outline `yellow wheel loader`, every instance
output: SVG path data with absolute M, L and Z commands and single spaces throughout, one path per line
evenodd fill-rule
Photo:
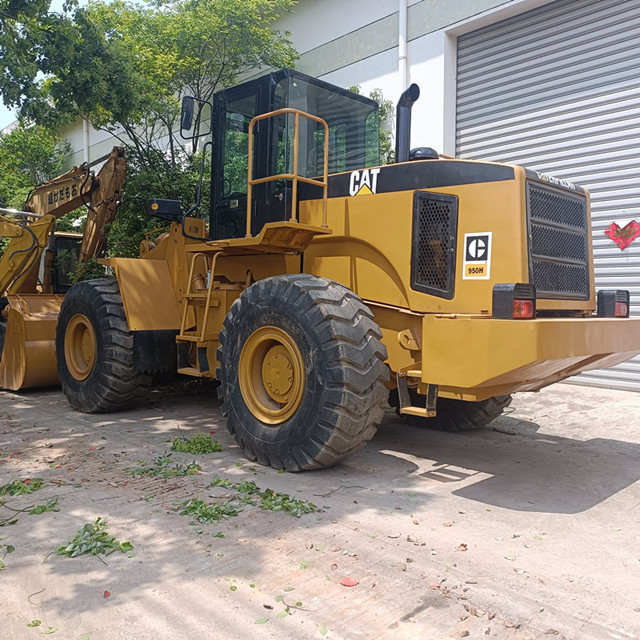
M 585 370 L 613 365 L 640 353 L 640 319 L 629 319 L 629 292 L 614 289 L 595 294 L 588 191 L 578 186 L 516 166 L 443 157 L 428 147 L 409 148 L 411 106 L 420 95 L 413 84 L 398 102 L 396 163 L 381 167 L 378 149 L 378 109 L 373 101 L 292 70 L 283 70 L 220 92 L 209 105 L 188 97 L 183 101 L 182 134 L 187 139 L 208 135 L 203 129 L 210 109 L 214 135 L 203 147 L 212 152 L 211 210 L 200 212 L 200 198 L 187 210 L 178 201 L 151 200 L 148 213 L 171 223 L 170 232 L 141 245 L 140 259 L 106 259 L 116 277 L 75 284 L 62 303 L 55 342 L 62 389 L 74 407 L 85 412 L 113 411 L 135 403 L 148 388 L 153 372 L 176 368 L 182 375 L 215 378 L 229 429 L 249 458 L 290 472 L 333 465 L 364 447 L 374 434 L 388 395 L 400 414 L 428 427 L 464 429 L 485 425 L 502 411 L 515 391 L 534 391 Z
M 101 254 L 106 240 L 105 227 L 113 220 L 126 170 L 126 161 L 122 148 L 115 147 L 109 155 L 94 161 L 104 163 L 98 174 L 92 173 L 89 166 L 82 165 L 35 188 L 31 193 L 21 211 L 0 208 L 0 236 L 10 239 L 0 260 L 0 388 L 13 390 L 59 384 L 55 352 L 55 330 L 62 300 L 72 283 L 69 275 L 77 265 Z M 84 205 L 88 206 L 84 234 L 54 231 L 55 221 L 63 215 Z

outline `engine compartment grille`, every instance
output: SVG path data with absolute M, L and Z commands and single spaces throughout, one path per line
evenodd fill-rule
M 411 285 L 413 289 L 426 293 L 448 299 L 452 299 L 454 295 L 457 223 L 458 202 L 456 196 L 424 192 L 416 192 L 414 199 L 411 268 Z
M 587 208 L 586 197 L 577 193 L 573 194 L 557 187 L 526 180 L 527 212 L 529 235 L 530 281 L 536 286 L 537 298 L 588 299 L 590 286 L 589 279 L 587 224 Z

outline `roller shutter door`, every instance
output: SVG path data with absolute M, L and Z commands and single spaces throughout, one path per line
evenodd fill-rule
M 465 35 L 458 38 L 457 64 L 456 151 L 459 157 L 512 162 L 589 187 L 592 197 L 592 220 L 597 288 L 629 288 L 632 300 L 631 315 L 640 316 L 640 236 L 623 251 L 603 232 L 615 221 L 621 227 L 631 220 L 640 221 L 640 3 L 633 0 L 559 0 Z M 582 374 L 577 381 L 582 384 L 640 391 L 640 357 L 609 369 Z

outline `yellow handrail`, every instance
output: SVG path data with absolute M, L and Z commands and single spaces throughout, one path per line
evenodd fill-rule
M 283 108 L 278 110 L 255 116 L 249 124 L 248 139 L 248 179 L 247 204 L 246 237 L 251 237 L 251 226 L 252 186 L 282 179 L 291 180 L 293 184 L 292 191 L 292 207 L 290 221 L 297 222 L 297 199 L 298 181 L 313 185 L 323 187 L 323 210 L 322 227 L 327 228 L 327 211 L 328 155 L 329 129 L 327 123 L 321 118 L 294 108 Z M 253 131 L 255 123 L 262 120 L 278 116 L 284 114 L 294 114 L 294 121 L 293 172 L 274 175 L 263 178 L 253 179 Z M 321 124 L 324 129 L 323 178 L 319 180 L 298 176 L 298 146 L 299 120 L 300 116 Z
M 186 325 L 188 309 L 192 292 L 191 288 L 193 283 L 196 262 L 198 258 L 203 258 L 205 265 L 205 277 L 208 273 L 207 294 L 201 332 L 199 338 L 202 343 L 205 338 L 206 330 L 214 285 L 215 271 L 218 257 L 226 254 L 222 251 L 218 251 L 214 253 L 212 263 L 209 269 L 208 254 L 200 252 L 194 254 L 190 267 L 184 305 L 181 320 L 181 324 L 179 336 L 184 336 L 186 332 Z M 196 327 L 197 329 L 197 312 L 196 315 Z

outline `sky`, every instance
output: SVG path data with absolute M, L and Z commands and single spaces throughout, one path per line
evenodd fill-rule
M 0 103 L 0 130 L 12 123 L 15 119 L 13 112 L 7 109 L 4 105 Z

